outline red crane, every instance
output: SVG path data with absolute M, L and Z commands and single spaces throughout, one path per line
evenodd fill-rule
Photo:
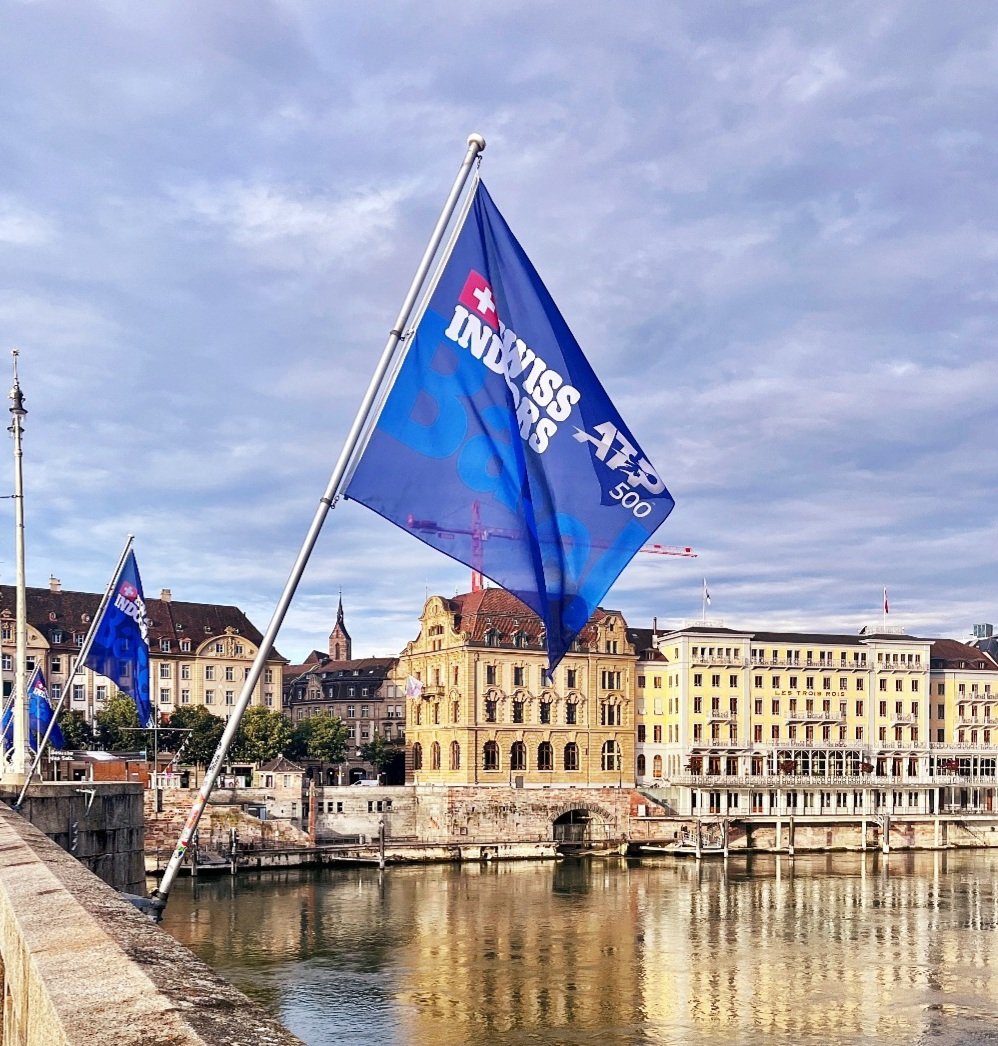
M 459 535 L 467 535 L 471 537 L 471 555 L 472 561 L 471 592 L 481 591 L 484 586 L 482 567 L 485 541 L 491 538 L 504 538 L 518 541 L 521 537 L 521 532 L 507 529 L 483 527 L 480 521 L 479 504 L 476 500 L 472 505 L 471 525 L 468 529 L 442 527 L 434 521 L 417 519 L 411 515 L 407 519 L 407 525 L 413 532 L 421 532 L 447 538 Z M 643 546 L 637 551 L 644 553 L 692 558 L 696 558 L 698 554 L 689 546 L 673 546 L 654 543 Z

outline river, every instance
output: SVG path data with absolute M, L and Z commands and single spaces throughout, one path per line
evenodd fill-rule
M 834 854 L 791 858 L 765 855 L 695 861 L 666 857 L 629 862 L 619 858 L 533 862 L 295 871 L 176 883 L 163 921 L 166 929 L 309 1044 L 461 1046 L 465 1044 L 607 1046 L 631 1044 L 931 1044 L 998 1043 L 998 852 Z

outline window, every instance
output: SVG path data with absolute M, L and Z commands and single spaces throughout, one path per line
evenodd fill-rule
M 774 675 L 772 678 L 772 683 L 773 689 L 779 689 L 781 685 L 781 675 Z
M 273 683 L 273 670 L 269 667 L 264 670 L 264 683 Z
M 578 722 L 577 714 L 578 706 L 576 702 L 568 702 L 566 705 L 566 724 L 570 725 L 574 725 Z
M 895 689 L 897 692 L 901 692 L 903 688 L 903 680 L 899 678 L 899 679 L 895 680 Z
M 738 688 L 738 676 L 735 674 L 731 674 L 729 677 L 729 688 Z
M 543 724 L 547 724 L 551 723 L 551 701 L 542 701 L 539 708 L 540 722 Z
M 81 684 L 73 684 L 73 702 L 81 702 L 85 700 L 85 687 Z
M 653 776 L 660 779 L 663 775 L 663 761 L 661 755 L 656 755 L 653 760 Z
M 499 771 L 499 745 L 494 741 L 487 741 L 483 747 L 483 769 L 486 771 Z
M 638 688 L 644 688 L 646 684 L 646 677 L 643 675 L 637 675 L 637 684 Z
M 563 765 L 565 771 L 578 771 L 579 767 L 579 752 L 577 743 L 573 742 L 569 742 L 565 746 L 563 754 Z
M 601 670 L 601 687 L 606 690 L 620 689 L 621 681 L 621 672 L 618 670 Z
M 191 693 L 190 689 L 181 689 L 181 704 L 186 705 L 190 704 L 191 697 Z
M 693 700 L 693 710 L 694 714 L 698 714 L 702 713 L 702 696 L 695 696 Z
M 798 677 L 792 674 L 789 678 L 789 688 L 792 690 L 798 688 Z
M 234 705 L 235 701 L 234 690 L 225 690 L 225 703 L 228 707 Z
M 637 739 L 638 743 L 646 741 L 646 728 L 644 724 L 639 724 L 637 727 Z
M 702 682 L 703 678 L 702 673 L 694 673 L 693 678 L 693 687 L 700 687 L 704 684 Z
M 347 718 L 355 718 L 356 709 L 355 705 L 352 704 L 347 706 Z
M 864 691 L 864 680 L 861 678 L 856 678 L 856 685 L 855 689 L 858 691 Z
M 215 665 L 210 665 L 205 665 L 204 674 L 205 680 L 215 680 Z
M 422 748 L 421 743 L 417 742 L 412 745 L 412 764 L 414 770 L 422 770 Z
M 62 672 L 61 657 L 53 656 L 50 661 L 50 672 L 53 674 L 58 674 Z
M 918 692 L 919 688 L 919 679 L 912 679 L 911 684 L 911 690 L 913 693 Z
M 170 704 L 171 700 L 171 691 L 167 688 L 161 688 L 159 694 L 159 704 Z
M 497 721 L 497 702 L 493 699 L 485 699 L 485 718 L 486 722 L 493 723 Z
M 485 666 L 485 680 L 487 685 L 497 685 L 497 666 L 490 664 Z
M 540 771 L 553 771 L 553 745 L 549 742 L 541 742 L 538 747 L 537 756 L 537 769 Z
M 640 778 L 644 777 L 646 772 L 646 760 L 644 754 L 640 754 L 637 756 L 636 767 L 637 776 Z
M 622 711 L 621 706 L 603 702 L 600 706 L 600 721 L 602 726 L 617 726 L 621 725 L 622 719 L 621 715 Z
M 763 677 L 760 675 L 755 675 L 753 678 L 753 684 L 755 688 L 761 688 L 763 684 Z
M 772 704 L 772 714 L 776 715 L 780 713 L 780 703 L 779 699 L 773 699 Z
M 521 700 L 514 700 L 512 704 L 512 722 L 522 724 L 524 721 L 524 702 Z
M 180 667 L 180 679 L 191 679 L 191 666 L 188 664 L 182 664 Z
M 620 770 L 620 750 L 615 740 L 609 740 L 603 743 L 601 751 L 601 769 L 605 772 Z
M 887 691 L 887 678 L 879 678 L 879 691 Z
M 512 744 L 510 751 L 510 771 L 525 771 L 527 767 L 526 746 L 524 742 L 517 741 Z
M 441 748 L 439 742 L 434 741 L 431 746 L 431 769 L 436 770 L 440 770 L 441 766 Z
M 513 666 L 513 686 L 521 687 L 525 685 L 525 670 L 523 666 Z
M 660 743 L 662 742 L 662 725 L 654 725 L 653 730 L 653 738 L 655 742 Z
M 232 666 L 226 666 L 224 670 L 224 677 L 226 681 L 234 681 L 235 678 L 234 669 Z
M 450 743 L 450 761 L 449 765 L 451 770 L 460 770 L 460 745 L 458 741 L 455 740 Z
M 181 652 L 191 652 L 191 641 L 188 639 L 182 639 L 180 642 L 180 648 Z
M 864 713 L 864 702 L 861 700 L 857 700 L 855 708 L 856 708 L 855 714 L 858 716 L 862 716 Z
M 457 723 L 460 721 L 460 702 L 456 700 L 451 702 L 451 723 Z
M 214 690 L 209 689 L 205 691 L 205 705 L 214 705 Z
M 720 681 L 721 678 L 719 673 L 717 674 L 711 674 L 711 686 L 714 688 L 719 688 L 721 684 Z
M 159 678 L 163 679 L 167 679 L 171 678 L 171 665 L 168 663 L 160 663 L 159 668 Z
M 566 669 L 566 686 L 570 689 L 576 688 L 578 684 L 578 670 L 574 668 Z

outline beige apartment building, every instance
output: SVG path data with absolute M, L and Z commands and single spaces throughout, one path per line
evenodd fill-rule
M 406 687 L 407 782 L 425 785 L 500 785 L 508 787 L 631 787 L 634 783 L 634 694 L 636 655 L 620 612 L 598 609 L 549 680 L 546 675 L 547 655 L 541 619 L 503 589 L 489 588 L 449 598 L 434 595 L 425 602 L 418 635 L 401 653 L 397 668 L 399 684 Z
M 702 624 L 656 635 L 638 664 L 636 676 L 637 784 L 655 790 L 678 815 L 708 816 L 990 812 L 998 810 L 998 665 L 982 650 L 953 640 L 916 638 L 896 628 L 871 629 L 858 635 L 738 630 Z
M 158 597 L 145 599 L 149 626 L 150 672 L 150 701 L 160 715 L 168 715 L 178 707 L 200 704 L 223 719 L 233 709 L 263 636 L 238 607 L 176 601 L 167 588 Z M 41 664 L 54 705 L 68 685 L 64 707 L 84 713 L 90 722 L 117 690 L 114 683 L 86 668 L 71 681 L 75 659 L 100 604 L 100 594 L 65 591 L 54 577 L 47 588 L 27 588 L 27 656 L 29 672 Z M 10 694 L 14 678 L 15 609 L 16 594 L 13 586 L 0 585 L 0 673 L 5 697 Z M 252 703 L 280 710 L 283 657 L 273 651 L 252 696 Z

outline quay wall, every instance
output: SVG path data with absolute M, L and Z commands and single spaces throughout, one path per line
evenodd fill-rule
M 227 983 L 70 855 L 7 806 L 0 806 L 0 1046 L 247 1046 L 301 1046 L 300 1041 Z
M 111 887 L 134 893 L 143 893 L 145 889 L 143 814 L 143 789 L 139 783 L 111 782 L 35 782 L 30 785 L 19 814 Z M 20 791 L 20 787 L 0 785 L 0 801 L 13 805 Z

